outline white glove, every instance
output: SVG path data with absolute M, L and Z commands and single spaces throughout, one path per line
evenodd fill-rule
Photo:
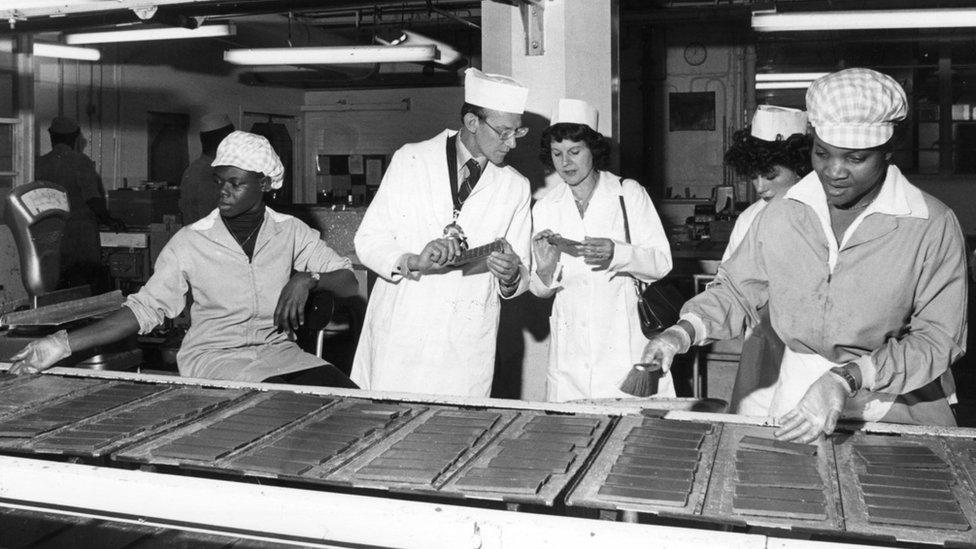
M 13 362 L 9 372 L 16 375 L 25 374 L 35 374 L 50 367 L 59 361 L 71 355 L 71 351 L 67 333 L 64 329 L 41 339 L 33 341 L 11 358 Z
M 680 327 L 676 325 L 668 328 L 648 341 L 642 356 L 641 362 L 646 364 L 659 363 L 664 373 L 668 372 L 674 359 L 675 355 L 687 352 L 691 345 L 691 339 L 688 333 Z

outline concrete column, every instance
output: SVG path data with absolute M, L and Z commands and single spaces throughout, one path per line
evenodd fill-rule
M 524 28 L 519 8 L 499 2 L 487 1 L 482 3 L 482 69 L 487 72 L 509 75 L 531 88 L 523 124 L 532 130 L 509 155 L 508 161 L 529 179 L 535 192 L 544 187 L 544 175 L 538 157 L 540 134 L 548 125 L 552 110 L 558 99 L 566 97 L 587 100 L 600 111 L 599 131 L 616 143 L 619 133 L 619 79 L 617 74 L 618 0 L 544 0 L 544 54 L 527 56 Z M 493 396 L 541 400 L 545 399 L 545 373 L 548 363 L 549 331 L 549 303 L 529 294 L 503 303 L 501 318 Z
M 616 74 L 617 28 L 618 4 L 616 0 L 546 0 L 541 4 L 544 8 L 544 53 L 540 55 L 526 55 L 525 34 L 519 8 L 491 0 L 482 4 L 482 69 L 487 72 L 509 75 L 529 87 L 530 91 L 524 123 L 533 130 L 512 154 L 509 161 L 531 180 L 534 188 L 542 187 L 542 171 L 537 159 L 539 133 L 547 126 L 551 112 L 557 100 L 564 97 L 586 100 L 600 111 L 600 132 L 615 141 L 619 133 L 619 79 Z

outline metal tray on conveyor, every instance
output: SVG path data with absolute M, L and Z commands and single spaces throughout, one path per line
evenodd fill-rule
M 83 420 L 95 417 L 126 404 L 148 397 L 154 393 L 166 390 L 167 386 L 122 382 L 105 382 L 41 404 L 4 417 L 0 421 L 0 448 L 11 450 L 28 451 L 35 438 Z
M 501 501 L 515 503 L 528 503 L 552 506 L 586 463 L 611 423 L 610 416 L 583 414 L 548 414 L 541 412 L 521 411 L 516 418 L 473 459 L 466 463 L 441 486 L 440 492 L 467 498 Z
M 293 393 L 286 391 L 270 391 L 255 394 L 240 403 L 114 455 L 114 459 L 194 469 L 215 470 L 241 475 L 275 478 L 296 478 L 307 470 L 327 467 L 332 460 L 354 451 L 365 441 L 371 441 L 383 434 L 385 428 L 410 416 L 412 408 L 406 405 L 377 403 L 367 400 Z
M 50 375 L 33 375 L 29 376 L 19 376 L 15 379 L 4 383 L 0 388 L 0 419 L 8 415 L 21 413 L 34 407 L 59 398 L 104 384 L 104 380 L 56 376 Z
M 717 522 L 799 530 L 841 532 L 844 527 L 833 449 L 830 443 L 821 438 L 815 444 L 784 443 L 775 441 L 773 434 L 776 429 L 772 427 L 726 424 L 723 429 L 706 495 L 706 501 L 702 515 Z
M 973 466 L 970 450 L 976 449 L 976 442 L 907 435 L 889 436 L 855 433 L 834 447 L 848 531 L 873 537 L 912 543 L 976 545 L 976 512 L 972 480 Z
M 157 385 L 158 391 L 140 399 L 46 433 L 30 441 L 24 447 L 36 453 L 49 454 L 60 454 L 89 457 L 100 457 L 111 453 L 125 446 L 188 422 L 244 397 L 249 391 L 185 386 Z
M 608 510 L 632 511 L 663 515 L 695 515 L 701 512 L 714 457 L 723 425 L 719 424 L 649 418 L 641 416 L 624 416 L 617 424 L 604 445 L 567 499 L 567 505 Z
M 437 494 L 450 476 L 469 461 L 518 415 L 518 411 L 499 409 L 469 409 L 447 406 L 432 406 L 409 422 L 332 473 L 321 475 L 319 479 L 331 484 L 408 493 Z

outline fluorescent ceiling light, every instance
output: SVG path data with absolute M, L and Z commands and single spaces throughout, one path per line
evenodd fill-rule
M 102 55 L 98 49 L 62 45 L 58 44 L 35 42 L 33 46 L 33 52 L 35 56 L 42 57 L 73 59 L 88 61 L 98 61 Z
M 189 29 L 181 27 L 173 27 L 124 30 L 84 33 L 66 34 L 64 39 L 67 44 L 84 44 L 159 40 L 178 39 L 185 39 L 227 36 L 236 34 L 236 28 L 231 24 L 217 24 L 215 25 L 206 25 L 193 29 Z
M 830 73 L 826 72 L 800 72 L 798 73 L 762 73 L 756 74 L 756 82 L 768 82 L 791 81 L 813 81 Z
M 420 62 L 433 61 L 437 54 L 435 46 L 430 45 L 422 46 L 363 46 L 329 47 L 279 48 L 245 49 L 234 49 L 225 51 L 224 60 L 230 63 L 244 65 L 318 64 L 344 64 L 398 62 Z
M 806 89 L 811 85 L 812 81 L 783 81 L 779 82 L 757 82 L 755 88 L 757 90 L 793 89 Z
M 390 46 L 399 46 L 408 45 L 413 46 L 432 45 L 436 47 L 437 55 L 433 61 L 437 64 L 447 66 L 456 62 L 463 56 L 460 52 L 451 46 L 445 43 L 414 32 L 409 30 L 403 30 L 401 36 L 391 41 L 387 41 L 379 37 L 375 37 L 374 40 L 379 43 Z
M 785 13 L 753 12 L 752 17 L 752 29 L 761 32 L 794 31 L 841 30 L 940 28 L 976 27 L 976 9 L 967 8 L 951 9 L 941 9 L 899 10 L 856 10 L 836 12 L 803 12 Z

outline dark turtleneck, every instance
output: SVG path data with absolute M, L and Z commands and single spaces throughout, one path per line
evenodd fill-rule
M 228 230 L 238 243 L 250 261 L 252 258 L 259 231 L 264 218 L 266 208 L 263 202 L 257 210 L 245 212 L 234 217 L 221 217 L 225 225 Z

